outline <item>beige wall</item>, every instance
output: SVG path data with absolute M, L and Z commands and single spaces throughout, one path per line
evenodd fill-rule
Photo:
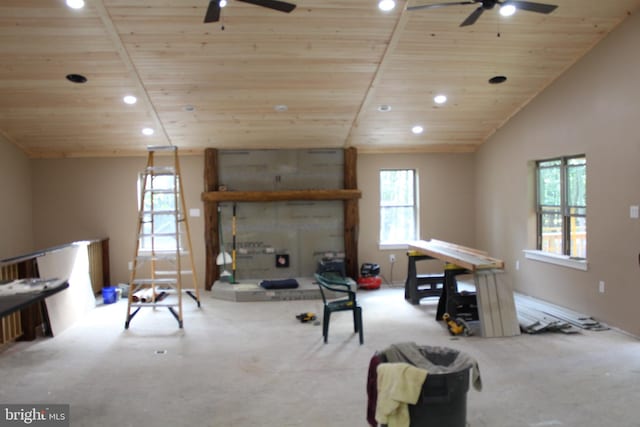
M 111 284 L 129 282 L 128 264 L 133 258 L 136 239 L 137 213 L 137 202 L 136 185 L 138 173 L 146 166 L 146 157 L 131 158 L 41 159 L 33 160 L 34 231 L 36 248 L 44 248 L 77 240 L 110 237 Z M 202 156 L 181 156 L 180 161 L 187 209 L 199 208 L 201 217 L 189 217 L 199 287 L 204 287 L 204 219 L 200 197 L 203 186 L 203 172 L 204 160 Z
M 0 212 L 0 259 L 12 257 L 33 251 L 32 214 L 31 169 L 28 158 L 17 148 L 0 137 L 0 193 L 2 197 Z
M 453 242 L 467 246 L 473 246 L 475 237 L 474 187 L 475 171 L 473 154 L 412 154 L 359 154 L 358 159 L 358 185 L 362 192 L 362 198 L 359 204 L 360 219 L 359 240 L 359 263 L 370 262 L 379 264 L 384 278 L 395 283 L 404 283 L 407 269 L 406 249 L 380 250 L 378 245 L 379 233 L 379 170 L 387 168 L 411 168 L 417 171 L 418 178 L 420 213 L 420 238 L 427 239 L 434 238 Z M 433 270 L 441 267 L 438 261 L 420 263 L 421 271 Z M 389 258 L 390 254 L 396 254 L 396 262 L 393 268 L 393 278 Z
M 145 166 L 145 157 L 133 158 L 32 159 L 33 182 L 35 247 L 44 248 L 76 240 L 109 237 L 112 284 L 128 281 L 127 264 L 133 257 L 137 211 L 135 186 L 137 175 Z M 381 155 L 363 154 L 358 157 L 358 182 L 363 194 L 360 204 L 360 262 L 375 262 L 380 264 L 387 279 L 402 284 L 406 274 L 405 250 L 382 251 L 378 250 L 378 171 L 382 168 L 404 167 L 418 170 L 421 210 L 421 237 L 445 239 L 466 245 L 473 245 L 475 223 L 473 204 L 474 156 L 470 154 L 451 155 L 439 154 Z M 180 160 L 188 208 L 203 208 L 200 196 L 203 186 L 203 174 L 204 160 L 202 156 L 183 156 Z M 204 222 L 202 217 L 189 219 L 200 286 L 204 286 Z M 396 253 L 397 259 L 392 278 L 389 261 L 389 253 Z
M 488 249 L 491 254 L 506 259 L 508 270 L 516 286 L 520 291 L 588 313 L 607 323 L 640 336 L 637 302 L 640 298 L 640 267 L 637 262 L 640 251 L 640 220 L 629 218 L 629 206 L 640 204 L 640 133 L 638 126 L 640 115 L 640 56 L 637 51 L 640 40 L 640 15 L 630 16 L 627 21 L 492 137 L 477 154 L 476 172 L 477 245 Z M 533 185 L 530 162 L 537 159 L 583 153 L 587 155 L 587 221 L 589 270 L 585 272 L 524 259 L 522 249 L 535 249 L 533 211 Z M 599 280 L 606 281 L 605 294 L 597 292 Z M 520 271 L 515 270 L 515 261 L 520 261 Z

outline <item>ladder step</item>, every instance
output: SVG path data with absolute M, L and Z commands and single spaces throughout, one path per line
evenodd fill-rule
M 180 305 L 177 303 L 171 303 L 155 302 L 157 303 L 149 302 L 132 302 L 130 307 L 177 307 Z
M 176 171 L 174 167 L 172 166 L 149 166 L 144 170 L 150 173 L 156 174 L 171 175 L 176 175 Z
M 175 276 L 179 273 L 176 271 L 155 271 L 155 275 L 156 274 L 160 276 L 165 276 L 170 275 Z M 194 271 L 190 270 L 181 270 L 180 273 L 180 275 L 192 275 Z
M 154 255 L 138 255 L 137 258 L 138 261 L 160 261 L 162 260 L 167 261 L 171 261 L 176 260 L 177 256 L 184 256 L 189 255 L 189 251 L 180 251 L 177 255 L 175 251 L 171 251 L 166 253 L 157 253 Z
M 141 211 L 142 214 L 153 215 L 176 215 L 180 214 L 180 210 L 178 209 L 174 209 L 172 210 L 145 210 Z
M 176 285 L 177 283 L 176 279 L 172 278 L 141 278 L 137 279 L 134 279 L 133 282 L 134 285 Z
M 167 189 L 165 188 L 163 189 L 145 188 L 144 191 L 145 193 L 162 194 L 174 194 L 178 195 L 177 191 L 173 189 Z
M 178 237 L 184 233 L 178 232 L 179 233 L 173 232 L 166 232 L 158 233 L 160 232 L 156 233 L 143 233 L 139 234 L 140 238 L 155 237 Z

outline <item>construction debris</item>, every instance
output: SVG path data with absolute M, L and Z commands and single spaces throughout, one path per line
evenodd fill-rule
M 531 297 L 515 293 L 515 301 L 519 324 L 523 332 L 532 334 L 536 333 L 547 332 L 578 333 L 580 329 L 592 330 L 597 331 L 608 330 L 608 327 L 587 315 Z

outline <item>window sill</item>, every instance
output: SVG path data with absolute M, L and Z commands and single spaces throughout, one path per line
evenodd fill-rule
M 379 250 L 403 250 L 407 251 L 408 249 L 408 244 L 404 243 L 379 243 Z
M 588 262 L 584 259 L 577 259 L 567 256 L 554 254 L 537 250 L 523 250 L 525 258 L 533 260 L 562 266 L 579 270 L 586 271 L 588 270 Z

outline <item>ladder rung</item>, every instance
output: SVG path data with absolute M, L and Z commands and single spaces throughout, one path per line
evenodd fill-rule
M 141 238 L 152 237 L 169 237 L 171 236 L 176 237 L 181 235 L 183 233 L 177 232 L 173 232 L 171 233 L 142 233 L 139 235 Z
M 179 273 L 176 271 L 155 271 L 155 275 L 156 274 L 160 276 L 166 276 L 171 275 L 175 276 Z M 180 273 L 180 275 L 189 275 L 193 274 L 193 271 L 191 270 L 181 270 Z
M 141 211 L 142 214 L 151 215 L 176 215 L 180 213 L 180 209 L 175 209 L 171 210 L 145 210 Z
M 173 285 L 178 284 L 176 280 L 172 278 L 142 278 L 138 279 L 134 279 L 133 282 L 134 285 Z
M 157 303 L 149 302 L 132 302 L 130 307 L 177 307 L 180 305 L 177 303 L 171 303 L 155 302 Z
M 176 171 L 174 167 L 172 166 L 148 166 L 145 170 L 148 172 L 156 174 L 161 174 L 166 176 L 171 175 L 176 175 L 175 171 Z
M 159 189 L 149 188 L 145 188 L 144 191 L 145 193 L 162 194 L 174 194 L 178 195 L 178 191 L 173 189 Z

